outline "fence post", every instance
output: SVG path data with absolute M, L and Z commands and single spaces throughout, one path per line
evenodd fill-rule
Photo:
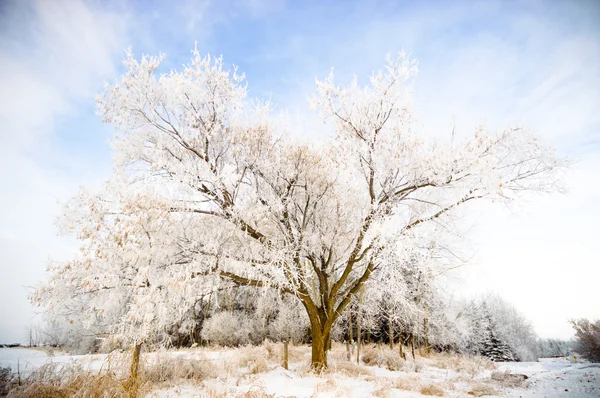
M 288 370 L 288 341 L 284 341 L 283 344 L 283 365 L 284 369 Z
M 347 360 L 350 361 L 351 361 L 351 346 L 349 341 L 346 341 L 346 348 Z

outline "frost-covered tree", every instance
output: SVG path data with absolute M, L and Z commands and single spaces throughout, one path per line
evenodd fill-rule
M 515 361 L 516 359 L 513 351 L 499 331 L 499 325 L 494 315 L 485 301 L 484 301 L 477 306 L 471 309 L 467 315 L 470 320 L 470 325 L 466 348 L 468 352 L 486 357 L 494 361 Z
M 513 353 L 516 360 L 521 361 L 537 361 L 538 357 L 538 351 L 537 336 L 530 322 L 519 312 L 515 306 L 507 302 L 497 295 L 486 297 L 486 302 L 496 323 L 499 335 L 508 345 Z
M 428 242 L 422 239 L 411 242 L 403 242 L 411 248 L 408 258 L 404 255 L 410 251 L 405 248 L 399 251 L 403 256 L 388 256 L 386 261 L 397 261 L 397 265 L 389 267 L 379 267 L 365 285 L 365 313 L 369 314 L 367 325 L 375 336 L 379 336 L 393 347 L 396 341 L 403 344 L 422 346 L 426 351 L 433 344 L 439 347 L 450 344 L 448 329 L 449 321 L 445 313 L 445 300 L 436 277 L 448 269 L 449 265 L 442 256 L 443 248 L 434 240 Z
M 589 360 L 593 362 L 600 362 L 600 320 L 592 321 L 585 319 L 579 319 L 577 320 L 572 320 L 571 323 L 576 333 L 576 350 Z
M 516 308 L 497 295 L 490 295 L 484 298 L 473 301 L 464 311 L 468 324 L 465 331 L 465 349 L 472 353 L 485 356 L 495 361 L 536 361 L 538 357 L 538 340 L 531 324 Z
M 385 268 L 390 275 L 400 271 L 404 261 L 389 261 L 388 256 L 409 258 L 413 241 L 428 237 L 433 223 L 448 223 L 455 210 L 475 200 L 511 201 L 526 191 L 551 192 L 557 190 L 558 173 L 565 163 L 524 128 L 512 127 L 491 133 L 481 126 L 468 140 L 428 140 L 415 129 L 411 101 L 411 82 L 417 71 L 416 63 L 403 54 L 396 58 L 388 58 L 384 68 L 370 76 L 368 85 L 362 88 L 355 79 L 346 85 L 336 85 L 333 74 L 316 84 L 317 93 L 310 103 L 324 121 L 333 124 L 334 132 L 311 145 L 290 140 L 287 126 L 272 114 L 270 103 L 247 101 L 244 75 L 225 68 L 221 58 L 203 57 L 195 49 L 191 62 L 181 70 L 157 74 L 163 56 L 135 59 L 129 51 L 125 60 L 126 72 L 119 83 L 108 85 L 97 100 L 99 115 L 120 132 L 114 143 L 115 158 L 114 177 L 97 192 L 83 191 L 68 204 L 60 223 L 64 231 L 79 236 L 83 250 L 78 258 L 52 269 L 49 281 L 36 292 L 33 300 L 51 308 L 71 294 L 90 296 L 85 312 L 100 317 L 118 300 L 124 311 L 112 324 L 113 333 L 124 341 L 136 343 L 155 337 L 182 318 L 196 302 L 222 283 L 276 290 L 298 299 L 308 316 L 312 342 L 312 367 L 319 369 L 327 365 L 326 349 L 334 323 L 374 273 Z
M 576 346 L 576 342 L 572 340 L 570 341 L 566 340 L 547 338 L 549 339 L 538 339 L 538 347 L 537 351 L 540 358 L 561 357 L 569 356 L 573 350 Z

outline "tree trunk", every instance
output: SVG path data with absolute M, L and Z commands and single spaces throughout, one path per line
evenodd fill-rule
M 351 343 L 348 341 L 346 341 L 346 352 L 347 360 L 350 361 L 351 361 L 351 351 L 352 353 L 350 346 L 351 348 Z
M 130 367 L 130 374 L 128 379 L 126 383 L 127 390 L 130 398 L 135 398 L 137 395 L 137 391 L 139 387 L 139 369 L 141 349 L 142 343 L 138 341 L 135 345 L 133 349 L 132 361 Z
M 427 356 L 430 352 L 429 341 L 428 336 L 429 328 L 428 309 L 428 305 L 429 304 L 425 303 L 425 310 L 423 322 L 424 343 L 424 351 Z
M 325 340 L 320 328 L 316 327 L 311 328 L 312 341 L 311 366 L 314 371 L 320 372 L 327 367 L 327 353 L 325 347 Z
M 284 341 L 283 344 L 283 365 L 284 369 L 288 370 L 288 341 Z
M 357 320 L 357 352 L 356 359 L 358 365 L 359 363 L 360 357 L 361 337 L 361 320 L 360 315 Z
M 349 313 L 348 314 L 348 327 L 349 339 L 352 344 L 354 340 L 353 336 L 352 313 L 351 308 L 349 305 L 348 309 Z
M 403 343 L 401 339 L 400 338 L 399 345 L 399 354 L 402 359 L 406 360 L 405 353 L 404 355 L 403 348 Z
M 394 337 L 392 321 L 391 316 L 389 316 L 388 319 L 388 327 L 389 345 L 391 350 L 393 350 L 394 346 Z

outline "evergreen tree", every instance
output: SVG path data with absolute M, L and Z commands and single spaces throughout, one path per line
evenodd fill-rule
M 497 325 L 488 309 L 485 315 L 486 325 L 484 328 L 484 334 L 479 354 L 495 362 L 515 362 L 516 359 L 509 345 L 501 339 L 497 331 Z
M 470 315 L 470 330 L 469 337 L 467 341 L 467 350 L 472 353 L 486 357 L 493 361 L 508 361 L 512 362 L 517 361 L 515 354 L 507 342 L 503 339 L 499 329 L 498 324 L 494 318 L 489 308 L 484 301 L 481 305 L 473 310 Z

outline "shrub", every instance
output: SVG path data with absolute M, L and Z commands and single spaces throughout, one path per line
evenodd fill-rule
M 262 342 L 264 335 L 264 328 L 261 327 L 256 320 L 243 313 L 221 312 L 215 314 L 204 323 L 201 333 L 203 339 L 212 343 L 224 346 L 236 346 Z
M 584 357 L 592 362 L 600 362 L 600 320 L 596 320 L 594 323 L 586 319 L 580 319 L 578 320 L 572 320 L 571 323 L 576 332 L 577 344 L 577 351 Z
M 378 349 L 372 346 L 365 346 L 362 352 L 361 357 L 362 361 L 367 365 L 384 367 L 392 371 L 397 371 L 404 368 L 405 362 L 400 356 L 398 352 L 385 348 L 380 348 Z
M 0 396 L 4 396 L 9 392 L 13 385 L 14 375 L 11 369 L 7 367 L 0 367 Z

